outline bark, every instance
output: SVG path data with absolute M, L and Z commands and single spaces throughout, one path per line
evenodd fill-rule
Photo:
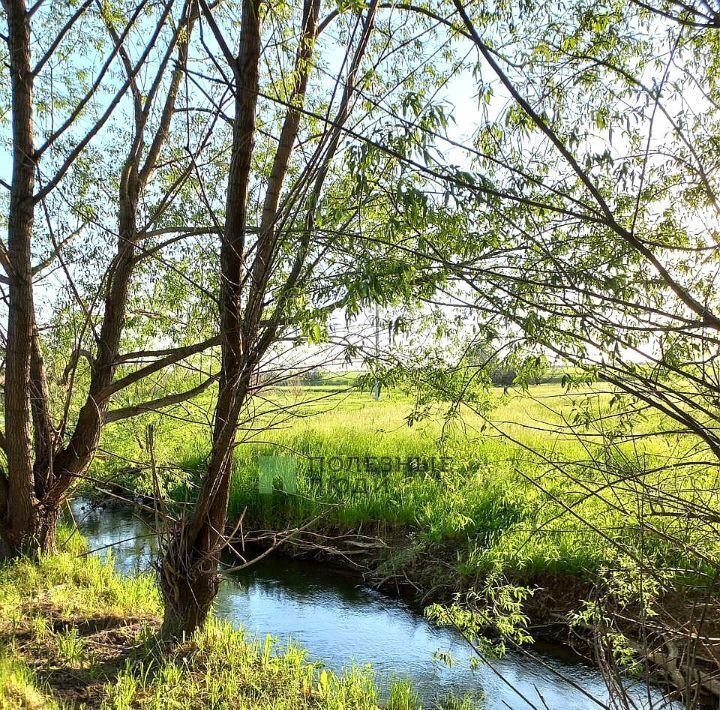
M 221 348 L 222 363 L 215 417 L 211 458 L 192 517 L 178 528 L 160 559 L 160 584 L 165 602 L 165 615 L 162 633 L 166 636 L 177 636 L 178 631 L 191 632 L 205 621 L 217 591 L 219 559 L 226 519 L 235 435 L 240 410 L 244 402 L 250 380 L 248 340 L 242 329 L 241 286 L 245 260 L 245 242 L 247 222 L 247 200 L 254 143 L 260 55 L 260 3 L 256 0 L 243 0 L 242 22 L 238 54 L 234 74 L 237 78 L 232 154 L 226 200 L 226 219 L 220 254 L 221 284 L 220 315 L 222 339 Z
M 31 353 L 34 335 L 34 310 L 32 285 L 31 242 L 34 219 L 34 195 L 36 162 L 34 146 L 33 107 L 33 79 L 30 50 L 30 22 L 24 0 L 10 0 L 4 4 L 8 18 L 8 34 L 12 103 L 12 130 L 14 157 L 8 221 L 9 298 L 8 307 L 7 358 L 5 378 L 5 445 L 8 468 L 7 494 L 2 531 L 5 542 L 12 552 L 25 550 L 44 537 L 37 527 L 37 503 L 32 460 L 29 389 L 31 378 Z
M 205 564 L 192 563 L 186 567 L 184 563 L 187 558 L 186 535 L 184 529 L 177 529 L 172 537 L 170 545 L 166 550 L 159 570 L 160 582 L 164 605 L 164 615 L 160 635 L 164 639 L 171 641 L 191 635 L 193 631 L 204 623 L 211 609 L 219 587 L 219 580 L 216 567 L 209 558 Z
M 37 503 L 33 508 L 30 520 L 25 529 L 17 536 L 5 534 L 0 540 L 0 561 L 6 558 L 16 558 L 21 556 L 34 557 L 43 554 L 52 553 L 56 548 L 57 525 L 60 517 L 60 512 L 58 508 L 49 508 Z

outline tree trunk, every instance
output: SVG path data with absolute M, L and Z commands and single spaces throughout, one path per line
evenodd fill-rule
M 246 398 L 248 381 L 245 377 L 239 392 L 233 387 L 221 387 L 221 397 L 218 401 L 211 459 L 193 515 L 189 521 L 183 521 L 169 536 L 170 541 L 161 554 L 159 581 L 165 605 L 161 636 L 166 639 L 177 638 L 190 634 L 204 623 L 215 599 L 219 585 L 219 565 L 227 519 L 227 509 L 231 479 L 235 434 L 240 410 Z
M 255 329 L 242 322 L 242 286 L 245 261 L 245 239 L 247 223 L 247 200 L 254 144 L 259 75 L 260 39 L 260 3 L 256 0 L 243 0 L 242 20 L 238 54 L 234 74 L 237 82 L 232 154 L 227 187 L 225 228 L 222 237 L 220 260 L 221 286 L 220 324 L 222 336 L 222 363 L 215 417 L 211 458 L 192 516 L 170 535 L 170 542 L 161 555 L 160 584 L 165 602 L 165 615 L 162 632 L 166 638 L 190 633 L 204 622 L 215 598 L 218 586 L 219 558 L 225 529 L 235 436 L 239 414 L 247 395 L 250 376 L 255 357 L 250 351 L 250 334 L 254 335 Z
M 317 35 L 320 0 L 304 0 L 302 30 L 295 61 L 295 82 L 268 180 L 256 245 L 246 251 L 247 199 L 255 135 L 255 118 L 259 79 L 260 35 L 259 3 L 255 0 L 244 0 L 238 58 L 232 64 L 236 83 L 232 154 L 228 180 L 224 228 L 220 257 L 222 360 L 210 463 L 191 517 L 176 529 L 161 557 L 160 584 L 165 602 L 165 616 L 162 633 L 167 639 L 190 633 L 204 622 L 217 592 L 220 554 L 224 546 L 235 437 L 240 413 L 248 398 L 252 377 L 272 340 L 273 328 L 262 334 L 261 325 L 277 244 L 276 226 L 281 193 L 298 133 L 301 113 L 298 109 L 306 93 L 314 42 Z M 255 255 L 252 265 L 246 263 L 247 254 L 254 251 Z M 285 286 L 292 287 L 293 274 Z
M 56 548 L 57 525 L 60 514 L 59 508 L 54 507 L 50 508 L 37 503 L 33 508 L 30 518 L 23 527 L 8 527 L 3 533 L 0 543 L 0 559 L 24 556 L 32 557 L 53 552 Z
M 29 392 L 31 381 L 31 353 L 34 334 L 34 312 L 31 257 L 31 242 L 34 219 L 35 156 L 33 128 L 33 75 L 31 67 L 29 18 L 24 0 L 14 0 L 7 3 L 12 106 L 13 165 L 8 222 L 8 245 L 7 262 L 9 285 L 8 320 L 5 386 L 5 444 L 8 472 L 2 511 L 2 536 L 11 552 L 31 549 L 38 545 L 43 546 L 48 538 L 39 524 L 38 517 L 41 512 L 37 504 L 32 460 Z
M 188 545 L 187 526 L 172 534 L 170 545 L 163 553 L 160 568 L 160 586 L 164 603 L 164 617 L 160 634 L 163 639 L 170 640 L 179 639 L 191 635 L 194 630 L 202 626 L 210 611 L 219 587 L 218 564 L 209 556 L 203 564 L 204 554 L 207 550 L 201 550 L 201 545 Z
M 33 72 L 31 62 L 31 16 L 24 0 L 2 0 L 7 14 L 9 58 L 11 81 L 13 170 L 8 218 L 7 252 L 0 248 L 0 258 L 9 283 L 4 409 L 5 436 L 0 435 L 0 444 L 6 453 L 8 472 L 0 471 L 0 536 L 6 556 L 53 549 L 58 513 L 74 480 L 88 468 L 96 452 L 109 405 L 125 321 L 130 281 L 137 262 L 137 204 L 167 139 L 188 51 L 187 44 L 197 12 L 192 1 L 184 3 L 181 24 L 173 33 L 172 45 L 159 65 L 151 93 L 144 106 L 136 92 L 135 136 L 120 176 L 117 252 L 110 267 L 96 356 L 92 358 L 89 390 L 69 440 L 63 447 L 66 419 L 55 425 L 51 414 L 50 397 L 34 307 L 32 253 L 34 209 L 44 191 L 36 194 L 35 178 L 39 159 L 34 143 Z M 145 130 L 157 91 L 168 65 L 175 45 L 179 56 L 162 108 L 160 120 L 142 165 Z M 138 67 L 130 62 L 118 38 L 118 53 L 126 63 L 128 82 L 136 90 L 134 82 Z M 162 12 L 154 37 L 167 22 L 172 2 Z M 95 125 L 87 135 L 89 139 L 100 124 Z

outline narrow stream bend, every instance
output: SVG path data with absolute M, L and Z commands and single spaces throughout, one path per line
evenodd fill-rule
M 596 710 L 610 704 L 606 688 L 599 670 L 537 652 L 538 661 L 513 652 L 487 666 L 471 667 L 472 651 L 454 630 L 436 627 L 403 603 L 314 564 L 278 556 L 265 558 L 245 571 L 222 580 L 215 613 L 262 639 L 269 634 L 283 643 L 292 640 L 307 649 L 311 661 L 321 660 L 336 672 L 353 665 L 372 664 L 380 689 L 385 689 L 393 678 L 409 679 L 428 707 L 437 707 L 433 702 L 450 693 L 477 697 L 477 707 L 489 710 L 525 710 L 532 708 L 555 710 Z M 93 553 L 104 557 L 111 549 L 117 571 L 129 575 L 149 569 L 155 543 L 149 527 L 130 507 L 109 506 L 101 510 L 80 498 L 72 503 L 73 514 Z M 643 684 L 630 689 L 639 709 L 680 708 L 680 704 L 665 701 L 659 689 L 649 693 Z M 559 676 L 568 678 L 600 702 L 594 702 Z M 437 653 L 450 654 L 454 660 L 451 666 L 436 658 Z

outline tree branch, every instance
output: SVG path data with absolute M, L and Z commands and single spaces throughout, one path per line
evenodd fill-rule
M 515 85 L 499 65 L 495 58 L 481 38 L 466 12 L 461 0 L 453 1 L 475 45 L 515 101 L 541 132 L 545 135 L 567 163 L 597 203 L 605 217 L 606 225 L 644 257 L 653 267 L 677 297 L 707 325 L 720 331 L 720 319 L 693 297 L 686 287 L 677 282 L 655 255 L 635 234 L 618 223 L 611 209 L 597 186 L 590 177 L 580 166 L 573 154 L 549 125 L 520 93 Z
M 67 171 L 89 143 L 100 130 L 114 111 L 131 82 L 131 79 L 127 79 L 116 93 L 106 110 L 94 125 L 78 143 L 45 186 L 35 197 L 35 202 L 42 200 L 55 188 Z M 172 3 L 168 3 L 143 53 L 135 67 L 132 78 L 138 73 L 152 50 L 172 7 Z M 63 127 L 46 141 L 41 151 L 49 146 L 68 126 L 72 124 L 91 95 L 89 93 L 76 109 Z M 147 0 L 139 5 L 136 16 L 144 5 Z
M 105 423 L 111 423 L 161 409 L 170 406 L 183 402 L 203 392 L 215 382 L 218 380 L 218 374 L 208 378 L 197 386 L 188 390 L 167 395 L 135 405 L 108 411 L 105 417 Z
M 35 66 L 32 73 L 36 76 L 40 73 L 45 65 L 50 59 L 65 36 L 72 28 L 76 22 L 92 3 L 95 0 L 85 0 L 78 8 L 61 29 L 48 49 Z
M 217 335 L 202 342 L 174 349 L 167 355 L 118 379 L 99 393 L 97 399 L 104 400 L 108 398 L 117 392 L 133 384 L 143 378 L 168 366 L 176 363 L 185 358 L 203 351 L 211 347 L 221 343 L 221 336 Z

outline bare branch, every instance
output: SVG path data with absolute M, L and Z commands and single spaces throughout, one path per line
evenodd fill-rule
M 98 394 L 98 399 L 103 400 L 109 398 L 113 394 L 131 385 L 149 375 L 190 356 L 204 351 L 209 348 L 220 344 L 222 338 L 218 335 L 199 343 L 174 349 L 167 355 L 118 379 Z
M 77 158 L 89 143 L 100 130 L 112 114 L 134 77 L 140 70 L 152 50 L 172 7 L 172 3 L 167 3 L 164 12 L 147 44 L 143 53 L 136 65 L 130 78 L 126 80 L 115 95 L 102 115 L 68 155 L 65 160 L 45 186 L 35 197 L 36 202 L 42 200 L 54 189 Z M 90 98 L 90 93 L 78 105 L 64 126 L 48 139 L 39 152 L 47 148 L 65 130 L 73 123 L 84 106 Z M 128 32 L 132 23 L 148 0 L 143 0 L 125 31 Z
M 188 390 L 167 395 L 135 405 L 108 411 L 105 417 L 105 423 L 111 423 L 161 409 L 184 402 L 200 394 L 209 388 L 218 379 L 217 375 L 205 379 L 202 383 L 195 387 Z
M 66 35 L 70 31 L 77 21 L 95 0 L 85 0 L 72 15 L 58 33 L 54 40 L 44 54 L 36 64 L 32 72 L 36 76 L 40 73 L 45 65 L 51 58 Z M 35 8 L 33 8 L 30 13 L 34 12 Z M 39 1 L 36 6 L 39 6 Z

